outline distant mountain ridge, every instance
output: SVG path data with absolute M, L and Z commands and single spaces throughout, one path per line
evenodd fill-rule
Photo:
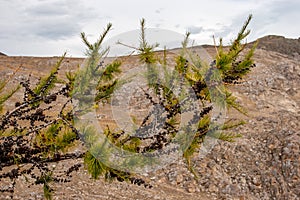
M 300 58 L 300 37 L 297 39 L 285 38 L 284 36 L 272 35 L 269 35 L 262 37 L 248 43 L 249 46 L 251 46 L 256 42 L 258 41 L 258 44 L 257 49 L 262 49 L 267 51 L 271 51 L 287 55 L 290 57 L 296 58 L 296 57 Z M 194 46 L 194 48 L 201 47 L 207 49 L 205 50 L 211 49 L 215 49 L 214 45 L 204 44 L 205 45 Z M 180 48 L 174 48 L 176 49 L 171 49 L 171 51 L 175 51 L 174 50 L 179 51 L 182 49 Z
M 7 55 L 1 52 L 0 51 L 0 56 L 7 56 Z
M 295 57 L 300 55 L 300 36 L 298 39 L 294 39 L 286 38 L 282 36 L 273 35 L 269 35 L 261 38 L 257 39 L 258 43 L 258 47 L 256 48 L 263 49 L 268 51 L 272 51 L 291 56 Z M 249 43 L 251 44 L 255 43 L 253 42 Z

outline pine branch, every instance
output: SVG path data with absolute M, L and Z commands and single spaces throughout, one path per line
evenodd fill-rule
M 0 113 L 3 109 L 3 104 L 17 92 L 20 88 L 20 86 L 19 86 L 15 88 L 9 92 L 3 95 L 1 95 L 0 100 Z
M 55 83 L 57 82 L 57 78 L 58 70 L 59 70 L 64 59 L 66 55 L 66 51 L 62 56 L 57 62 L 56 64 L 52 70 L 49 75 L 44 78 L 42 78 L 40 82 L 38 84 L 33 90 L 34 91 L 36 95 L 42 95 L 47 94 L 49 90 L 53 88 Z
M 186 32 L 185 37 L 182 43 L 181 42 L 183 50 L 184 51 L 186 51 L 186 49 L 188 46 L 189 40 L 190 32 Z
M 87 38 L 84 32 L 82 32 L 81 35 L 82 40 L 84 43 L 89 49 L 89 50 L 93 50 L 93 45 L 90 43 L 89 43 Z
M 102 34 L 101 33 L 100 37 L 97 42 L 95 46 L 97 50 L 98 48 L 99 50 L 99 48 L 101 45 L 104 39 L 112 27 L 112 24 L 110 23 L 108 23 L 106 28 Z
M 146 30 L 145 24 L 145 20 L 143 17 L 142 20 L 140 22 L 141 27 L 140 38 L 140 51 L 141 51 L 145 50 L 148 46 L 148 44 L 146 40 L 145 32 Z
M 250 30 L 245 31 L 247 30 L 246 29 L 248 26 L 253 16 L 251 15 L 253 14 L 250 14 L 242 27 L 239 33 L 238 32 L 238 36 L 236 40 L 236 41 L 240 41 L 242 40 L 250 34 Z

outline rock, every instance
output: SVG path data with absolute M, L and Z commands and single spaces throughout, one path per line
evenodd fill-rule
M 213 184 L 211 184 L 208 189 L 209 192 L 213 193 L 217 193 L 218 191 L 218 187 L 217 187 Z
M 195 193 L 196 192 L 196 188 L 194 184 L 189 184 L 187 188 L 187 191 L 190 193 Z
M 258 186 L 262 185 L 261 184 L 260 178 L 256 176 L 257 177 L 253 177 L 252 182 L 254 185 Z
M 179 184 L 183 182 L 184 178 L 182 174 L 178 174 L 176 177 L 176 181 L 178 185 Z

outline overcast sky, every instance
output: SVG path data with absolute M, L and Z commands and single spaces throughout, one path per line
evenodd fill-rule
M 183 34 L 187 31 L 191 32 L 191 37 L 199 44 L 213 44 L 212 35 L 216 37 L 223 37 L 227 43 L 232 39 L 239 30 L 250 13 L 254 15 L 249 27 L 252 31 L 249 40 L 270 34 L 280 35 L 291 38 L 296 38 L 300 37 L 300 25 L 298 24 L 300 19 L 300 0 L 294 0 L 187 0 L 183 1 L 175 0 L 97 0 L 0 0 L 0 51 L 8 55 L 37 56 L 59 56 L 66 50 L 69 56 L 78 57 L 84 56 L 85 47 L 81 41 L 80 36 L 80 32 L 85 32 L 90 40 L 94 41 L 103 30 L 108 22 L 113 23 L 113 29 L 109 34 L 107 39 L 115 37 L 122 33 L 134 30 L 139 28 L 139 22 L 141 18 L 145 18 L 147 27 L 165 29 Z

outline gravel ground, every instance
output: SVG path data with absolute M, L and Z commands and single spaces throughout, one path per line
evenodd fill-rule
M 193 158 L 198 179 L 194 179 L 192 174 L 186 169 L 184 162 L 178 161 L 167 168 L 141 176 L 151 184 L 154 188 L 146 188 L 122 182 L 105 182 L 102 178 L 98 180 L 91 180 L 85 169 L 81 167 L 78 173 L 74 173 L 70 183 L 54 184 L 55 191 L 54 199 L 165 199 L 169 200 L 178 199 L 257 199 L 299 199 L 300 193 L 300 108 L 300 68 L 298 60 L 278 53 L 257 49 L 255 56 L 258 65 L 248 76 L 245 82 L 238 86 L 232 86 L 232 90 L 244 107 L 248 109 L 248 117 L 234 112 L 229 112 L 227 116 L 245 119 L 247 124 L 234 130 L 244 136 L 233 143 L 218 141 L 212 150 L 205 156 L 198 155 Z M 43 199 L 43 192 L 41 186 L 30 186 L 22 176 L 17 182 L 14 199 Z M 57 167 L 55 173 L 60 173 L 73 163 L 80 163 L 82 160 L 72 160 L 53 164 Z M 0 193 L 0 199 L 10 199 L 7 193 Z M 9 180 L 1 182 L 1 187 L 7 186 Z

